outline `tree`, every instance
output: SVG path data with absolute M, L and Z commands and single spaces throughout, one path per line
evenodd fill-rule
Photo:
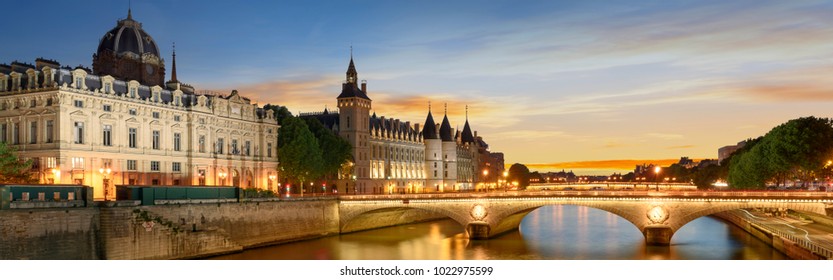
M 333 131 L 327 128 L 314 118 L 309 118 L 305 120 L 309 129 L 316 138 L 320 149 L 322 153 L 321 158 L 321 164 L 319 172 L 324 178 L 331 179 L 337 178 L 337 174 L 344 164 L 348 162 L 352 157 L 352 147 L 349 142 L 335 134 Z
M 24 184 L 35 183 L 38 181 L 33 178 L 29 172 L 33 163 L 31 159 L 24 161 L 17 156 L 15 148 L 7 146 L 5 142 L 0 142 L 0 182 L 5 183 L 19 183 Z
M 524 190 L 529 184 L 530 170 L 524 165 L 519 163 L 515 163 L 509 168 L 507 180 L 512 183 L 517 182 L 519 190 Z
M 315 137 L 309 130 L 305 122 L 299 118 L 293 117 L 288 117 L 284 122 L 279 131 L 278 144 L 278 149 L 280 157 L 280 167 L 286 179 L 300 183 L 301 188 L 298 190 L 303 190 L 305 183 L 316 179 L 320 176 L 321 170 L 321 150 Z
M 692 174 L 692 182 L 696 185 L 698 189 L 708 189 L 712 188 L 712 184 L 717 180 L 721 178 L 721 167 L 717 165 L 709 165 L 698 169 L 697 171 Z
M 283 106 L 267 104 L 263 106 L 264 110 L 268 110 L 270 109 L 274 111 L 274 116 L 276 120 L 277 120 L 279 125 L 283 125 L 285 120 L 288 118 L 293 117 L 290 111 L 284 106 Z
M 823 173 L 826 164 L 833 156 L 833 121 L 826 118 L 817 118 L 812 116 L 791 120 L 774 128 L 761 138 L 753 141 L 737 151 L 730 157 L 729 164 L 728 181 L 733 188 L 764 188 L 768 182 L 774 182 L 779 185 L 789 179 L 800 179 L 805 184 L 819 174 Z

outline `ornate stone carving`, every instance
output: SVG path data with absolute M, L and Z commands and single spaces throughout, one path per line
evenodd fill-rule
M 470 213 L 472 217 L 475 221 L 483 221 L 488 214 L 486 208 L 486 207 L 481 204 L 475 204 L 471 209 Z
M 649 220 L 654 224 L 660 224 L 664 222 L 669 218 L 669 214 L 667 210 L 660 206 L 655 206 L 648 210 L 647 214 L 646 214 Z

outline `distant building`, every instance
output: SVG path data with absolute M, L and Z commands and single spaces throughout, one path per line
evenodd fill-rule
M 474 190 L 481 181 L 495 182 L 497 177 L 503 170 L 503 154 L 492 156 L 488 151 L 488 144 L 472 130 L 467 118 L 462 131 L 455 131 L 452 127 L 446 113 L 440 124 L 435 121 L 429 106 L 424 128 L 408 121 L 371 114 L 372 100 L 368 97 L 366 81 L 360 81 L 352 56 L 351 58 L 341 92 L 337 98 L 338 112 L 328 111 L 298 114 L 302 118 L 315 118 L 351 144 L 353 160 L 349 174 L 342 174 L 337 186 L 338 191 L 342 193 L 414 193 Z
M 718 149 L 718 164 L 722 164 L 723 160 L 727 158 L 733 154 L 736 151 L 741 148 L 745 146 L 746 142 L 742 141 L 737 143 L 737 145 L 735 145 L 725 146 Z

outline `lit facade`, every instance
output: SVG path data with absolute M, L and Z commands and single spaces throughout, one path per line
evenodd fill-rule
M 95 198 L 115 198 L 114 185 L 228 185 L 254 188 L 277 189 L 277 145 L 278 125 L 271 110 L 264 110 L 235 91 L 226 96 L 208 92 L 196 93 L 191 86 L 180 83 L 176 78 L 175 53 L 171 80 L 160 86 L 158 74 L 166 71 L 151 37 L 146 37 L 143 44 L 153 43 L 154 48 L 130 47 L 131 41 L 118 40 L 134 33 L 147 35 L 129 14 L 128 19 L 120 20 L 115 30 L 120 30 L 120 37 L 108 32 L 100 42 L 99 53 L 95 56 L 96 72 L 79 67 L 74 69 L 63 67 L 55 61 L 40 59 L 33 65 L 17 62 L 0 66 L 0 140 L 17 149 L 22 157 L 34 159 L 33 171 L 41 183 L 83 184 L 94 187 Z M 138 64 L 130 66 L 131 71 L 119 70 L 119 64 L 104 67 L 102 57 L 117 58 L 139 58 Z M 144 65 L 140 70 L 154 74 L 134 77 L 146 82 L 118 78 L 136 74 L 135 65 Z

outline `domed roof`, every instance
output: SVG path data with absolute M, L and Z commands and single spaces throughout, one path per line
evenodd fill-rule
M 96 52 L 100 54 L 105 51 L 113 51 L 116 55 L 120 55 L 124 53 L 129 52 L 140 56 L 147 53 L 152 54 L 157 58 L 161 58 L 158 48 L 153 38 L 142 29 L 142 24 L 134 20 L 129 10 L 127 19 L 119 20 L 116 27 L 107 32 L 102 38 Z

